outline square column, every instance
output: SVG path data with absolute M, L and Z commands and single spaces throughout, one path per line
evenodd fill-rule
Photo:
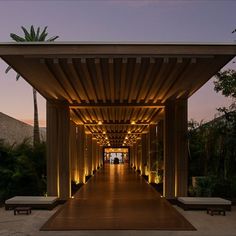
M 175 137 L 175 189 L 175 196 L 187 196 L 188 178 L 188 149 L 187 138 L 188 128 L 187 107 L 187 99 L 183 99 L 185 100 L 178 100 L 176 101 L 175 120 L 175 132 L 176 130 Z
M 157 129 L 157 159 L 158 163 L 157 167 L 158 173 L 156 174 L 163 176 L 163 171 L 164 155 L 164 148 L 163 144 L 164 138 L 164 133 L 163 135 L 164 129 L 164 122 L 165 121 L 161 120 L 158 122 Z
M 145 172 L 145 166 L 147 166 L 148 153 L 147 142 L 147 134 L 142 134 L 141 141 L 142 145 L 141 146 L 141 174 L 143 175 L 147 174 Z
M 130 146 L 129 149 L 129 156 L 130 160 L 129 158 L 130 166 L 132 168 L 134 168 L 134 161 L 133 156 L 134 158 L 134 154 L 133 151 L 134 153 L 133 146 Z
M 102 167 L 103 165 L 103 147 L 101 146 L 99 146 L 99 166 Z
M 84 125 L 78 125 L 77 128 L 77 144 L 78 162 L 78 173 L 79 177 L 78 179 L 79 183 L 84 183 L 85 181 L 85 147 L 85 130 Z
M 47 147 L 46 149 L 47 153 L 47 195 L 50 196 L 59 196 L 59 169 L 58 148 L 58 110 L 57 106 L 47 101 L 47 127 L 46 131 L 47 139 L 46 137 Z
M 70 133 L 70 116 L 69 107 L 67 103 L 59 102 L 56 103 L 47 101 L 47 191 L 49 196 L 59 196 L 61 200 L 67 200 L 71 195 L 71 184 L 70 161 L 70 151 L 69 147 Z
M 165 112 L 165 134 L 164 141 L 165 139 L 164 148 L 164 194 L 166 198 L 172 199 L 179 196 L 187 196 L 187 181 L 188 175 L 187 168 L 188 160 L 187 137 L 187 124 L 188 126 L 187 117 L 187 99 L 178 99 L 180 100 L 169 101 L 166 103 Z
M 168 199 L 173 199 L 175 196 L 175 102 L 173 101 L 169 101 L 166 103 L 165 110 L 165 120 L 164 124 L 165 128 L 164 139 L 164 169 L 163 188 L 163 195 Z
M 86 172 L 87 176 L 91 176 L 93 174 L 92 161 L 92 134 L 87 134 L 86 137 L 86 156 L 87 162 L 86 167 L 87 165 L 87 170 Z
M 96 141 L 96 169 L 99 169 L 100 165 L 100 156 L 99 147 L 100 147 L 98 143 Z
M 138 146 L 137 141 L 136 144 L 135 142 L 133 146 L 134 160 L 134 167 L 136 171 L 138 169 L 137 165 L 138 153 Z
M 92 140 L 92 167 L 93 175 L 96 171 L 96 155 L 97 153 L 96 152 L 96 147 L 97 149 L 96 145 L 97 146 L 96 140 L 94 137 Z
M 137 169 L 141 174 L 141 160 L 142 156 L 141 158 L 142 153 L 141 140 L 138 139 L 137 142 Z
M 78 177 L 79 179 L 78 172 L 78 159 L 77 150 L 76 133 L 76 124 L 72 121 L 70 121 L 70 149 L 71 167 L 71 180 L 78 182 Z
M 149 141 L 148 139 L 149 151 L 149 181 L 150 183 L 154 183 L 155 182 L 156 172 L 157 153 L 157 135 L 156 131 L 157 127 L 156 124 L 150 124 L 149 127 L 149 131 L 148 135 Z

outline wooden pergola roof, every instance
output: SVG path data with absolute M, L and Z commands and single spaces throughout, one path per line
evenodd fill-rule
M 71 109 L 71 117 L 76 124 L 85 124 L 87 132 L 92 133 L 103 145 L 120 146 L 126 141 L 126 145 L 132 144 L 142 133 L 147 132 L 148 125 L 154 123 L 163 118 L 165 102 L 171 99 L 188 98 L 236 55 L 236 44 L 168 44 L 144 43 L 18 43 L 0 44 L 0 55 L 3 60 L 10 65 L 44 97 L 49 100 L 67 101 Z

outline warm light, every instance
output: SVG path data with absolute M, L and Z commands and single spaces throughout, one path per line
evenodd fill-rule
M 74 199 L 74 196 L 70 197 L 73 199 Z
M 126 139 L 128 139 L 127 135 L 125 138 Z
M 106 141 L 108 138 L 109 137 L 105 137 Z
M 137 123 L 135 121 L 131 121 L 131 124 L 134 125 Z
M 102 121 L 98 121 L 98 125 L 102 125 Z
M 106 131 L 103 131 L 103 134 L 106 134 Z
M 128 131 L 128 134 L 131 134 L 131 131 Z

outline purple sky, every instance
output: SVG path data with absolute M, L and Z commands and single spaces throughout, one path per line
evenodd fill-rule
M 236 38 L 236 34 L 231 34 L 231 32 L 236 26 L 235 15 L 236 1 L 218 0 L 188 0 L 184 1 L 178 0 L 173 1 L 163 0 L 157 0 L 153 1 L 149 0 L 135 1 L 119 0 L 115 1 L 107 0 L 102 1 L 96 0 L 79 1 L 71 0 L 47 0 L 8 1 L 0 0 L 0 42 L 6 42 L 11 41 L 8 35 L 12 32 L 21 34 L 20 26 L 47 26 L 51 36 L 56 35 L 60 36 L 60 41 L 137 41 L 174 42 L 233 42 Z M 8 74 L 4 73 L 6 65 L 0 60 L 0 111 L 21 120 L 27 121 L 31 121 L 33 116 L 32 91 L 31 87 L 21 78 L 19 82 L 15 82 L 15 74 L 13 71 Z M 231 99 L 225 99 L 222 95 L 214 93 L 212 80 L 211 80 L 189 99 L 189 119 L 193 118 L 199 121 L 203 119 L 208 120 L 213 118 L 217 107 L 229 104 Z M 45 117 L 45 102 L 43 98 L 39 96 L 39 110 L 41 125 L 44 125 Z M 226 67 L 233 67 L 232 63 Z

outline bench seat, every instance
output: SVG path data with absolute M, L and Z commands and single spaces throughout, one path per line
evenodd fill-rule
M 5 208 L 6 210 L 11 209 L 13 209 L 17 207 L 30 207 L 34 209 L 46 209 L 50 210 L 54 208 L 58 203 L 58 197 L 54 196 L 45 197 L 43 196 L 15 196 L 5 201 Z
M 200 210 L 205 210 L 208 208 L 212 207 L 216 207 L 224 209 L 230 211 L 231 209 L 231 201 L 222 198 L 212 197 L 178 197 L 177 200 L 178 206 L 179 206 L 185 210 L 195 210 L 193 209 Z

